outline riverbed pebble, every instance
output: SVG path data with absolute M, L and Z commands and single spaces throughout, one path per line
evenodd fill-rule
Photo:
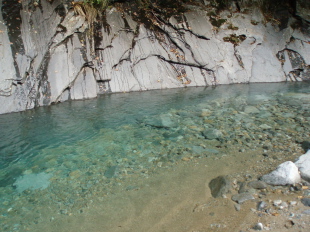
M 253 195 L 247 192 L 243 192 L 245 193 L 236 194 L 232 196 L 232 200 L 240 204 L 246 201 L 255 199 Z

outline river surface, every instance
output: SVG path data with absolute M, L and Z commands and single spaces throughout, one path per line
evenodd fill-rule
M 173 166 L 179 162 L 221 156 L 229 156 L 229 149 L 235 149 L 241 154 L 248 151 L 261 151 L 265 157 L 274 152 L 300 152 L 302 141 L 309 140 L 310 98 L 310 83 L 282 83 L 227 85 L 204 88 L 188 88 L 104 95 L 92 100 L 66 102 L 48 107 L 42 107 L 24 112 L 0 115 L 0 222 L 4 231 L 35 231 L 35 227 L 46 220 L 53 221 L 56 216 L 65 217 L 83 213 L 87 207 L 86 203 L 107 195 L 113 186 L 122 183 L 125 191 L 138 190 L 137 186 L 127 184 L 126 179 L 137 176 L 147 178 L 156 170 Z

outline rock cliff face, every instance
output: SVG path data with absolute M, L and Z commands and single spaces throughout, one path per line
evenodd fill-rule
M 310 79 L 310 27 L 309 19 L 302 9 L 298 20 L 292 17 L 284 10 L 267 22 L 258 8 L 246 13 L 224 11 L 216 15 L 197 7 L 179 16 L 171 17 L 168 21 L 157 16 L 157 30 L 151 30 L 143 23 L 134 20 L 134 12 L 121 12 L 112 7 L 107 10 L 105 22 L 97 24 L 90 30 L 85 17 L 74 12 L 72 5 L 61 0 L 0 0 L 1 11 L 0 18 L 0 114 L 29 109 L 39 106 L 65 101 L 69 99 L 88 99 L 107 92 L 123 92 L 191 86 L 204 86 L 220 84 L 259 82 L 300 81 Z

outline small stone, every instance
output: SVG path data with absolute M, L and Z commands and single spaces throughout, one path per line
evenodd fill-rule
M 253 188 L 256 189 L 265 189 L 267 188 L 267 184 L 266 183 L 262 181 L 259 181 L 255 180 L 257 181 L 252 181 L 248 183 L 248 186 Z
M 245 113 L 250 114 L 256 114 L 260 112 L 256 107 L 252 106 L 245 106 L 244 111 Z
M 136 186 L 130 185 L 126 187 L 126 191 L 136 191 L 140 189 L 138 186 Z
M 273 203 L 274 206 L 279 206 L 282 202 L 282 200 L 274 200 Z
M 252 195 L 252 194 L 245 192 L 244 193 L 236 194 L 232 196 L 232 200 L 240 204 L 246 201 L 250 200 L 255 199 Z
M 301 213 L 303 214 L 310 215 L 310 210 L 306 210 Z
M 60 213 L 63 214 L 68 214 L 68 210 L 66 209 L 62 210 L 60 210 Z
M 258 202 L 257 206 L 257 210 L 260 211 L 264 210 L 267 206 L 267 203 L 265 201 L 261 201 L 259 202 Z
M 158 162 L 157 165 L 157 167 L 162 167 L 163 163 L 162 162 Z
M 292 206 L 293 206 L 297 205 L 297 201 L 291 201 L 288 203 Z
M 310 207 L 310 198 L 302 198 L 301 201 L 303 204 L 304 205 Z
M 218 139 L 220 139 L 223 135 L 221 131 L 220 130 L 207 128 L 204 132 L 203 130 L 203 133 L 202 133 L 205 138 L 209 140 Z
M 234 206 L 236 211 L 240 211 L 241 207 L 241 205 L 239 204 L 235 204 Z
M 304 190 L 304 196 L 310 196 L 310 190 L 306 190 L 305 192 Z
M 205 210 L 208 206 L 207 204 L 198 204 L 194 207 L 193 212 L 201 212 Z
M 207 116 L 211 115 L 212 111 L 208 109 L 202 109 L 201 116 L 203 117 L 207 117 Z
M 10 204 L 9 203 L 8 201 L 4 201 L 3 204 L 4 205 L 6 206 Z
M 285 224 L 284 226 L 288 229 L 292 228 L 293 227 L 295 223 L 291 220 L 288 220 Z
M 117 166 L 113 166 L 109 167 L 104 173 L 104 176 L 108 178 L 111 178 L 115 176 L 117 171 Z
M 263 224 L 262 223 L 258 223 L 252 228 L 255 230 L 263 230 Z
M 259 126 L 261 129 L 266 130 L 273 128 L 271 127 L 270 126 L 266 124 L 263 124 Z
M 278 207 L 279 209 L 283 209 L 288 208 L 288 204 L 286 202 L 282 202 Z

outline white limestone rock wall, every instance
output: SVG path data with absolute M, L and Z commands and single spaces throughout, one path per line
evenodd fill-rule
M 0 36 L 3 36 L 3 46 L 6 50 L 0 54 L 1 63 L 0 70 L 4 75 L 1 75 L 0 92 L 0 114 L 5 113 L 24 110 L 33 108 L 37 106 L 48 105 L 53 103 L 70 99 L 71 95 L 73 99 L 80 99 L 93 98 L 97 96 L 97 91 L 96 80 L 92 69 L 88 70 L 87 63 L 92 60 L 90 53 L 91 49 L 87 37 L 84 32 L 88 26 L 84 17 L 75 14 L 73 10 L 69 10 L 69 6 L 64 4 L 62 0 L 47 1 L 43 0 L 39 1 L 39 5 L 35 6 L 33 1 L 20 1 L 20 5 L 17 0 L 7 1 L 1 1 L 1 31 Z M 12 7 L 20 6 L 20 9 L 13 12 Z M 15 18 L 20 18 L 21 21 L 10 23 Z M 73 89 L 72 94 L 70 92 L 71 88 Z
M 106 22 L 100 27 L 95 27 L 95 37 L 91 36 L 86 19 L 80 15 L 76 15 L 69 2 L 65 4 L 63 0 L 40 0 L 37 7 L 32 0 L 23 0 L 20 5 L 17 0 L 0 0 L 1 7 L 0 22 L 0 62 L 0 114 L 29 109 L 38 106 L 47 105 L 72 99 L 85 99 L 109 92 L 124 92 L 183 87 L 188 86 L 204 86 L 222 84 L 261 82 L 300 81 L 310 79 L 310 26 L 305 22 L 308 27 L 301 30 L 287 26 L 283 28 L 271 22 L 267 22 L 259 10 L 244 14 L 225 11 L 216 17 L 227 20 L 219 28 L 212 25 L 211 18 L 206 11 L 197 8 L 178 17 L 173 17 L 166 21 L 158 16 L 158 27 L 156 31 L 149 30 L 143 23 L 135 22 L 132 17 L 113 8 L 107 12 Z M 233 37 L 238 38 L 238 42 L 223 41 Z M 14 10 L 9 7 L 8 3 L 19 6 Z M 294 23 L 294 19 L 290 19 L 289 24 Z

